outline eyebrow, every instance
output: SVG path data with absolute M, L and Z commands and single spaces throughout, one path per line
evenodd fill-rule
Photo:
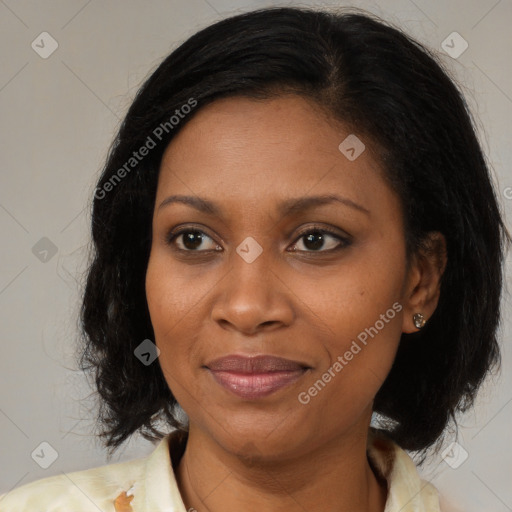
M 293 198 L 282 201 L 278 207 L 278 214 L 281 216 L 287 216 L 316 207 L 337 202 L 350 207 L 370 216 L 370 210 L 347 198 L 331 194 L 324 195 L 306 196 L 297 198 Z M 168 205 L 178 203 L 184 204 L 194 208 L 203 213 L 218 216 L 222 216 L 222 210 L 219 205 L 207 199 L 194 196 L 178 195 L 172 195 L 163 200 L 158 207 L 158 211 Z

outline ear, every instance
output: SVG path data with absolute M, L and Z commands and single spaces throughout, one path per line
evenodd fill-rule
M 434 231 L 428 233 L 420 249 L 413 255 L 405 287 L 403 298 L 404 313 L 403 318 L 402 333 L 412 333 L 420 330 L 413 323 L 413 315 L 420 312 L 427 323 L 437 307 L 440 294 L 441 278 L 446 267 L 447 259 L 446 239 L 440 232 Z

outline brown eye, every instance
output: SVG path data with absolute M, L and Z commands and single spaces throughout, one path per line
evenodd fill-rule
M 328 252 L 337 250 L 347 246 L 351 243 L 349 239 L 341 236 L 323 228 L 321 229 L 315 228 L 301 234 L 297 240 L 305 240 L 301 243 L 305 249 L 296 249 L 297 241 L 294 245 L 294 251 L 311 252 Z
M 179 250 L 190 252 L 201 252 L 211 250 L 218 250 L 219 246 L 204 232 L 196 229 L 189 228 L 185 228 L 168 235 L 166 240 L 168 244 L 176 245 Z M 209 248 L 207 243 L 208 239 L 212 242 Z

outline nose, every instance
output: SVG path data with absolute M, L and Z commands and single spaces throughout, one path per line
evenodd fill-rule
M 290 290 L 279 276 L 279 262 L 268 252 L 264 250 L 255 260 L 250 263 L 234 251 L 231 258 L 229 271 L 219 284 L 220 289 L 212 309 L 212 319 L 225 329 L 235 330 L 248 335 L 272 331 L 292 324 L 294 317 L 294 312 L 292 299 L 293 295 Z

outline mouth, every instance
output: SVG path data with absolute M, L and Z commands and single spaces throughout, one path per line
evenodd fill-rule
M 281 389 L 290 385 L 300 379 L 311 367 L 303 363 L 278 357 L 265 355 L 252 357 L 236 355 L 232 355 L 217 359 L 205 365 L 217 383 L 235 395 L 245 399 L 256 399 L 265 397 L 276 392 Z

